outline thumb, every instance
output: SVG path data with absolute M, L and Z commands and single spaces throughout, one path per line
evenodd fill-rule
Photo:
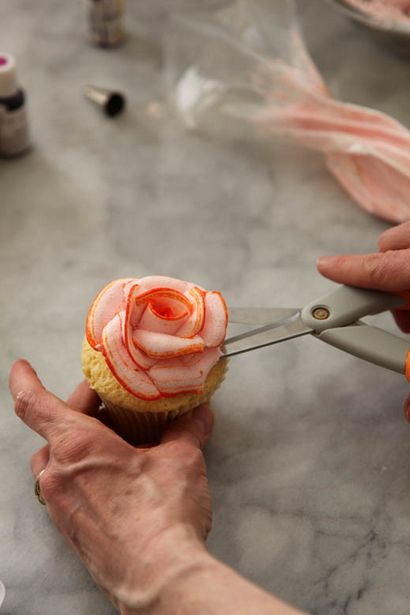
M 410 312 L 407 310 L 395 310 L 393 313 L 397 324 L 402 331 L 406 333 L 410 333 Z
M 178 440 L 180 442 L 184 442 L 198 448 L 203 448 L 207 441 L 212 431 L 213 425 L 213 414 L 208 405 L 205 404 L 200 406 L 170 423 L 161 440 L 161 443 L 165 443 Z

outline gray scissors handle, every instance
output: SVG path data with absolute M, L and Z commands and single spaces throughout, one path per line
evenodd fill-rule
M 410 342 L 376 327 L 367 325 L 356 321 L 361 317 L 382 312 L 391 309 L 409 306 L 405 297 L 394 294 L 345 286 L 341 286 L 334 292 L 317 301 L 307 305 L 302 311 L 302 320 L 314 330 L 314 335 L 323 341 L 362 359 L 403 374 L 410 380 Z
M 406 375 L 406 368 L 410 347 L 410 343 L 404 339 L 396 336 L 376 327 L 363 324 L 359 322 L 356 326 L 344 327 L 327 330 L 315 336 L 321 340 L 331 345 L 347 352 L 355 356 L 380 366 Z
M 368 315 L 377 314 L 389 310 L 406 306 L 408 303 L 404 297 L 394 294 L 380 291 L 357 288 L 349 286 L 339 286 L 337 290 L 329 294 L 322 298 L 308 304 L 302 309 L 301 316 L 304 323 L 318 333 L 328 329 L 333 328 L 351 325 L 361 318 Z

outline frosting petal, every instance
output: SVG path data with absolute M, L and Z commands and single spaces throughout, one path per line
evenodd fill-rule
M 163 359 L 190 354 L 203 351 L 205 347 L 202 338 L 198 336 L 192 338 L 186 339 L 171 335 L 138 329 L 133 333 L 133 339 L 136 345 L 141 349 L 150 357 Z
M 209 348 L 197 356 L 194 361 L 189 361 L 190 357 L 185 357 L 185 361 L 174 359 L 159 362 L 149 370 L 149 374 L 155 384 L 162 393 L 169 394 L 201 390 L 203 383 L 206 379 L 210 371 L 222 354 L 218 348 Z
M 147 373 L 143 370 L 139 370 L 126 349 L 122 338 L 123 324 L 120 312 L 104 327 L 102 338 L 102 350 L 105 358 L 110 369 L 116 378 L 126 390 L 140 398 L 147 400 L 154 400 L 160 398 L 160 393 Z
M 228 315 L 226 304 L 221 294 L 216 291 L 206 293 L 205 302 L 205 322 L 202 330 L 200 334 L 203 339 L 206 346 L 212 347 L 216 347 L 222 344 L 226 334 Z
M 157 302 L 151 302 L 147 305 L 143 315 L 139 323 L 139 328 L 150 331 L 172 335 L 175 334 L 188 317 L 189 313 L 188 309 L 178 311 L 175 300 L 170 306 L 171 299 L 167 301 L 168 312 L 165 309 L 165 303 Z M 172 314 L 179 314 L 179 316 L 170 315 L 166 316 L 165 313 Z
M 184 293 L 192 284 L 175 278 L 163 276 L 152 276 L 147 276 L 139 279 L 139 283 L 144 292 L 153 289 L 162 287 L 178 291 Z
M 87 315 L 86 326 L 86 336 L 89 343 L 94 349 L 98 349 L 101 342 L 102 333 L 105 326 L 117 313 L 125 307 L 126 299 L 123 292 L 124 287 L 132 280 L 128 279 L 119 279 L 113 281 L 101 290 L 92 303 Z
M 191 287 L 185 294 L 191 303 L 193 309 L 191 314 L 184 324 L 182 324 L 180 329 L 178 329 L 178 335 L 181 337 L 189 338 L 194 336 L 200 332 L 203 326 L 205 314 L 204 297 L 205 292 L 201 289 L 197 287 Z

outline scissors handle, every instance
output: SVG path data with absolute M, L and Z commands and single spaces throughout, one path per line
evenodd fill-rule
M 345 286 L 340 286 L 337 290 L 322 298 L 309 304 L 303 309 L 301 314 L 303 322 L 314 330 L 314 335 L 322 340 L 351 354 L 386 368 L 406 375 L 410 382 L 410 342 L 381 329 L 358 322 L 360 318 L 369 315 L 376 314 L 393 309 L 410 309 L 410 291 L 405 291 L 401 293 L 391 293 Z
M 356 325 L 326 330 L 319 334 L 315 334 L 319 339 L 331 345 L 372 363 L 405 375 L 408 381 L 410 381 L 410 342 L 404 339 L 391 334 L 386 331 L 376 327 L 363 324 L 360 322 Z
M 322 298 L 310 303 L 302 309 L 301 315 L 303 322 L 317 333 L 333 328 L 349 326 L 364 316 L 376 314 L 393 309 L 408 309 L 410 305 L 410 291 L 398 294 L 346 286 L 340 286 L 336 290 Z

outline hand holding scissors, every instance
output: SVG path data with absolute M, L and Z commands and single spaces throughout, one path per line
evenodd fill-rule
M 380 238 L 380 253 L 365 255 L 349 255 L 320 259 L 318 265 L 319 271 L 334 281 L 352 285 L 339 287 L 333 292 L 299 309 L 257 308 L 230 308 L 230 321 L 263 325 L 248 332 L 225 341 L 225 356 L 230 356 L 311 333 L 317 338 L 363 359 L 404 374 L 410 381 L 410 342 L 376 327 L 364 324 L 359 319 L 367 315 L 380 313 L 386 310 L 393 310 L 399 325 L 406 331 L 410 331 L 410 293 L 404 289 L 410 288 L 410 222 L 388 230 Z

